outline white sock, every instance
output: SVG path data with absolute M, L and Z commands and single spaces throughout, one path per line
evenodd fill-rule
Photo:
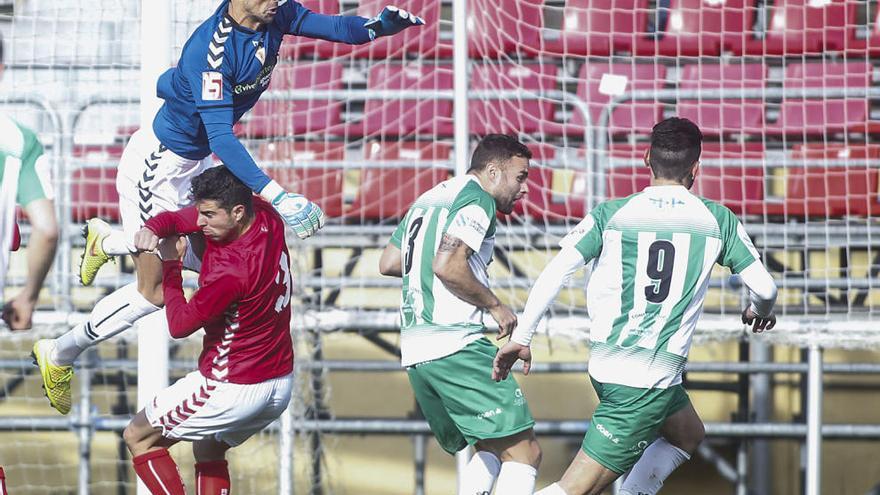
M 557 483 L 553 483 L 553 484 L 535 493 L 534 495 L 567 495 L 565 491 Z
M 495 493 L 499 495 L 532 495 L 534 491 L 534 487 L 537 473 L 536 468 L 528 464 L 513 462 L 503 462 L 497 481 Z
M 129 254 L 133 252 L 131 243 L 127 240 L 124 231 L 115 229 L 113 229 L 109 235 L 103 239 L 101 246 L 105 253 L 112 256 L 125 255 Z
M 494 454 L 484 451 L 477 451 L 464 470 L 460 473 L 461 479 L 461 485 L 459 495 L 487 495 L 491 494 L 493 486 L 501 468 L 501 462 Z
M 681 449 L 671 444 L 662 437 L 654 441 L 645 451 L 627 476 L 621 488 L 624 493 L 655 495 L 663 485 L 664 480 L 679 466 L 690 459 L 690 455 Z
M 132 326 L 140 318 L 161 309 L 148 301 L 139 293 L 135 282 L 118 289 L 112 293 L 98 301 L 91 313 L 88 321 L 79 325 L 55 340 L 55 349 L 51 357 L 55 364 L 63 366 L 72 364 L 85 349 L 116 335 Z

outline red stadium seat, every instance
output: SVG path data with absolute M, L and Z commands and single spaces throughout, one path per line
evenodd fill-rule
M 880 195 L 878 195 L 878 186 L 880 179 L 880 169 L 864 167 L 792 167 L 787 170 L 786 185 L 785 208 L 784 213 L 789 216 L 798 216 L 818 218 L 849 216 L 880 216 Z
M 74 170 L 71 176 L 71 219 L 75 222 L 82 222 L 94 217 L 100 217 L 112 222 L 118 222 L 120 218 L 118 206 L 119 198 L 116 188 L 116 181 L 117 169 L 113 167 L 87 167 Z
M 283 60 L 296 59 L 306 57 L 314 57 L 318 51 L 325 52 L 332 52 L 335 43 L 327 41 L 314 39 L 292 35 L 286 35 L 283 40 L 279 52 L 279 58 Z M 339 14 L 339 0 L 299 0 L 301 4 L 313 12 L 330 15 L 335 15 Z
M 577 93 L 589 106 L 593 126 L 598 125 L 601 112 L 611 100 L 611 96 L 603 93 L 602 82 L 604 78 L 620 81 L 623 92 L 631 92 L 637 90 L 660 90 L 665 84 L 666 66 L 653 63 L 647 64 L 613 63 L 587 61 L 580 69 Z M 614 134 L 633 133 L 646 134 L 650 132 L 654 124 L 662 120 L 663 105 L 655 101 L 624 102 L 612 111 L 609 123 L 609 131 Z M 574 126 L 584 126 L 583 118 L 579 112 L 575 112 L 571 121 Z
M 401 218 L 419 195 L 448 178 L 450 173 L 448 169 L 428 168 L 408 168 L 367 168 L 362 171 L 361 186 L 357 197 L 351 207 L 344 215 L 349 218 L 380 221 L 381 220 Z
M 739 100 L 741 99 L 707 100 L 679 100 L 677 114 L 694 122 L 699 126 L 704 135 L 715 135 L 735 133 L 740 134 L 760 134 L 764 126 L 764 102 L 759 99 Z M 680 89 L 689 91 L 727 89 L 760 89 L 765 86 L 768 70 L 764 64 L 752 64 L 733 63 L 720 65 L 712 64 L 685 65 L 682 70 Z
M 523 55 L 535 55 L 540 53 L 541 39 L 541 31 L 543 27 L 543 0 L 506 0 L 500 9 L 497 0 L 471 0 L 468 5 L 468 29 L 469 55 L 475 58 Z
M 880 9 L 877 9 L 876 14 L 873 19 L 869 19 L 869 24 L 865 30 L 865 36 L 861 37 L 859 32 L 854 24 L 847 36 L 846 42 L 847 44 L 847 50 L 849 54 L 861 57 L 867 55 L 874 57 L 880 55 Z
M 274 136 L 300 136 L 304 134 L 341 131 L 341 113 L 343 104 L 341 101 L 319 100 L 272 101 L 262 98 L 246 117 L 241 127 L 242 132 L 249 138 L 262 138 Z M 337 90 L 342 88 L 342 66 L 335 62 L 321 62 L 311 64 L 279 65 L 273 72 L 270 89 L 278 91 L 289 90 Z
M 791 158 L 796 159 L 821 160 L 826 159 L 875 159 L 880 158 L 880 145 L 864 144 L 838 143 L 802 143 L 795 145 L 792 149 Z
M 267 169 L 267 174 L 275 180 L 288 191 L 295 192 L 302 194 L 320 206 L 326 215 L 330 217 L 341 217 L 343 213 L 343 175 L 344 171 L 340 168 L 294 167 L 272 167 Z
M 646 43 L 645 34 L 648 12 L 648 0 L 567 0 L 563 14 L 562 29 L 558 40 L 545 39 L 545 48 L 550 51 L 570 55 L 593 56 L 603 56 L 618 52 L 634 53 L 639 43 Z
M 426 96 L 417 100 L 392 100 L 368 99 L 365 104 L 363 121 L 352 124 L 350 132 L 354 134 L 393 136 L 424 134 L 432 136 L 450 136 L 453 132 L 452 114 L 453 106 L 452 100 L 437 100 Z M 436 65 L 413 62 L 404 66 L 385 64 L 373 66 L 368 73 L 368 89 L 393 91 L 400 90 L 451 90 L 453 86 L 452 65 Z
M 72 155 L 75 159 L 93 163 L 98 162 L 118 162 L 122 155 L 124 149 L 123 145 L 112 144 L 114 145 L 74 145 L 72 149 Z
M 736 214 L 751 213 L 758 211 L 762 208 L 764 201 L 764 169 L 760 166 L 748 166 L 737 164 L 733 159 L 730 163 L 726 163 L 722 166 L 700 166 L 692 191 L 696 195 L 721 203 Z
M 394 141 L 382 142 L 374 141 L 365 144 L 365 156 L 367 160 L 378 160 L 397 161 L 410 160 L 414 162 L 425 161 L 450 161 L 453 146 L 449 143 L 432 141 Z
M 262 142 L 257 150 L 257 158 L 259 162 L 287 162 L 293 164 L 300 162 L 325 161 L 342 161 L 345 157 L 345 143 L 341 142 L 311 141 L 286 141 Z
M 765 38 L 761 40 L 750 40 L 746 47 L 746 55 L 763 55 L 768 54 L 779 55 L 822 54 L 826 51 L 844 50 L 848 36 L 855 21 L 856 2 L 849 0 L 776 0 L 772 8 Z
M 506 99 L 502 100 L 474 99 L 469 102 L 469 124 L 471 133 L 481 135 L 492 133 L 537 133 L 542 131 L 545 123 L 552 122 L 554 115 L 554 104 L 550 99 L 534 100 Z M 522 65 L 504 64 L 500 65 L 490 64 L 475 65 L 472 74 L 472 89 L 497 91 L 510 90 L 519 90 L 529 95 L 556 89 L 557 79 L 557 66 L 552 64 L 530 64 Z
M 722 2 L 703 0 L 670 0 L 668 19 L 664 30 L 656 43 L 656 53 L 660 55 L 673 56 L 717 56 L 724 50 L 743 50 L 755 12 L 755 0 L 729 0 Z
M 869 115 L 869 101 L 865 98 L 842 99 L 819 98 L 815 99 L 786 99 L 782 102 L 779 118 L 776 123 L 767 126 L 766 131 L 770 134 L 821 134 L 852 131 L 865 131 L 865 125 Z M 867 87 L 871 85 L 873 71 L 869 62 L 818 62 L 814 63 L 794 63 L 787 66 L 783 84 L 785 88 L 820 88 Z
M 553 169 L 546 167 L 537 166 L 530 169 L 528 181 L 528 192 L 526 197 L 521 201 L 523 210 L 528 217 L 540 222 L 548 222 L 579 221 L 586 213 L 586 189 L 589 185 L 584 174 L 573 170 Z

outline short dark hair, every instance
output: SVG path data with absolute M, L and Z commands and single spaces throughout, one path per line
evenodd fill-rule
M 468 172 L 475 172 L 483 170 L 489 162 L 496 161 L 505 162 L 514 157 L 520 157 L 528 159 L 532 159 L 532 154 L 528 147 L 512 136 L 501 134 L 489 134 L 482 139 L 475 150 L 472 156 Z
M 204 171 L 192 179 L 191 188 L 194 201 L 212 200 L 216 202 L 218 206 L 229 212 L 237 205 L 244 205 L 247 217 L 253 214 L 252 191 L 224 166 L 217 166 Z
M 671 117 L 660 122 L 653 127 L 651 135 L 650 157 L 649 163 L 656 178 L 680 181 L 687 177 L 694 163 L 698 161 L 701 154 L 702 133 L 694 123 L 685 118 Z

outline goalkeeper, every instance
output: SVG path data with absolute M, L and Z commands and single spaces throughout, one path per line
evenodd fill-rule
M 301 195 L 288 192 L 264 173 L 233 134 L 233 125 L 253 106 L 268 86 L 283 36 L 289 34 L 359 45 L 379 37 L 396 34 L 405 28 L 425 24 L 421 18 L 390 6 L 371 19 L 354 16 L 329 16 L 311 12 L 293 0 L 223 0 L 213 14 L 195 30 L 183 48 L 178 66 L 160 75 L 156 92 L 165 102 L 156 115 L 151 128 L 141 128 L 132 137 L 121 158 L 117 179 L 123 232 L 112 231 L 107 224 L 97 219 L 90 220 L 84 230 L 86 245 L 80 270 L 81 282 L 91 284 L 99 268 L 112 256 L 132 253 L 138 281 L 120 288 L 97 303 L 88 321 L 55 340 L 36 341 L 33 351 L 50 404 L 64 415 L 70 411 L 72 364 L 82 351 L 131 327 L 137 319 L 160 309 L 163 304 L 160 260 L 151 253 L 133 253 L 133 237 L 146 221 L 161 212 L 177 210 L 190 204 L 188 194 L 191 179 L 212 165 L 211 154 L 215 153 L 237 178 L 272 204 L 287 224 L 303 239 L 312 235 L 324 224 L 322 209 Z M 190 253 L 183 259 L 187 268 L 198 269 L 198 260 Z
M 667 477 L 693 454 L 704 435 L 704 427 L 681 383 L 695 325 L 700 316 L 712 269 L 716 262 L 739 274 L 751 293 L 751 303 L 742 313 L 742 322 L 751 324 L 755 333 L 772 329 L 776 321 L 773 311 L 777 289 L 741 223 L 728 208 L 689 193 L 699 169 L 702 136 L 696 125 L 685 119 L 671 118 L 658 123 L 652 130 L 650 150 L 644 159 L 653 172 L 652 185 L 635 195 L 598 204 L 560 243 L 561 251 L 545 268 L 532 287 L 523 314 L 522 322 L 494 360 L 493 378 L 504 379 L 517 359 L 530 360 L 529 344 L 537 324 L 565 281 L 578 269 L 591 262 L 593 267 L 586 305 L 591 318 L 589 376 L 599 399 L 581 448 L 560 480 L 535 495 L 598 495 L 621 474 L 631 469 L 619 493 L 655 495 Z

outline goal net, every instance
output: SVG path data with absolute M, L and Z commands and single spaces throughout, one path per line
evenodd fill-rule
M 778 331 L 759 337 L 772 343 L 876 348 L 880 295 L 877 215 L 880 211 L 877 56 L 880 52 L 878 12 L 874 1 L 824 0 L 467 0 L 468 143 L 455 143 L 452 0 L 401 0 L 394 3 L 423 17 L 428 25 L 357 47 L 289 37 L 283 43 L 269 90 L 234 129 L 261 166 L 282 185 L 317 202 L 329 217 L 327 227 L 305 243 L 289 237 L 295 268 L 294 333 L 297 349 L 297 386 L 292 403 L 293 447 L 284 446 L 280 422 L 232 452 L 233 484 L 240 493 L 274 493 L 291 480 L 296 493 L 400 493 L 417 484 L 409 469 L 418 450 L 407 437 L 346 437 L 321 433 L 324 419 L 401 417 L 415 411 L 405 379 L 380 382 L 346 369 L 344 361 L 395 360 L 398 282 L 378 275 L 378 256 L 402 215 L 420 193 L 456 173 L 455 145 L 473 148 L 479 136 L 494 132 L 516 134 L 534 153 L 528 194 L 510 217 L 500 218 L 491 279 L 503 301 L 521 311 L 533 281 L 557 250 L 557 242 L 598 202 L 635 193 L 651 182 L 643 159 L 652 125 L 667 116 L 684 116 L 699 124 L 706 138 L 694 192 L 728 206 L 741 219 L 779 286 Z M 37 131 L 53 161 L 62 234 L 58 260 L 39 302 L 44 312 L 33 332 L 0 334 L 0 458 L 11 494 L 75 492 L 86 465 L 89 493 L 133 493 L 135 483 L 119 429 L 135 411 L 137 342 L 133 332 L 101 345 L 76 375 L 74 412 L 64 420 L 47 406 L 27 354 L 36 337 L 59 335 L 84 316 L 101 296 L 134 279 L 128 259 L 103 268 L 93 288 L 79 287 L 74 272 L 83 246 L 76 229 L 91 216 L 119 222 L 114 170 L 127 140 L 139 122 L 140 53 L 157 47 L 140 45 L 139 1 L 0 0 L 0 31 L 4 35 L 6 69 L 0 91 L 6 112 Z M 738 340 L 749 336 L 738 318 L 747 296 L 738 278 L 718 267 L 711 280 L 697 340 Z M 563 290 L 540 329 L 554 339 L 586 339 L 589 329 L 582 272 Z M 170 49 L 175 63 L 190 32 L 217 8 L 217 0 L 173 2 Z M 315 12 L 371 16 L 383 9 L 384 0 L 303 0 Z M 193 369 L 201 342 L 196 338 L 171 344 L 172 379 Z M 26 252 L 15 253 L 4 296 L 13 297 L 25 282 Z M 172 449 L 187 483 L 192 483 L 192 458 L 185 445 Z M 445 492 L 454 491 L 454 469 L 449 464 L 432 474 Z M 366 421 L 362 430 L 389 433 L 394 427 Z M 384 479 L 366 475 L 377 465 L 394 474 Z M 341 374 L 327 374 L 326 362 L 334 362 Z

